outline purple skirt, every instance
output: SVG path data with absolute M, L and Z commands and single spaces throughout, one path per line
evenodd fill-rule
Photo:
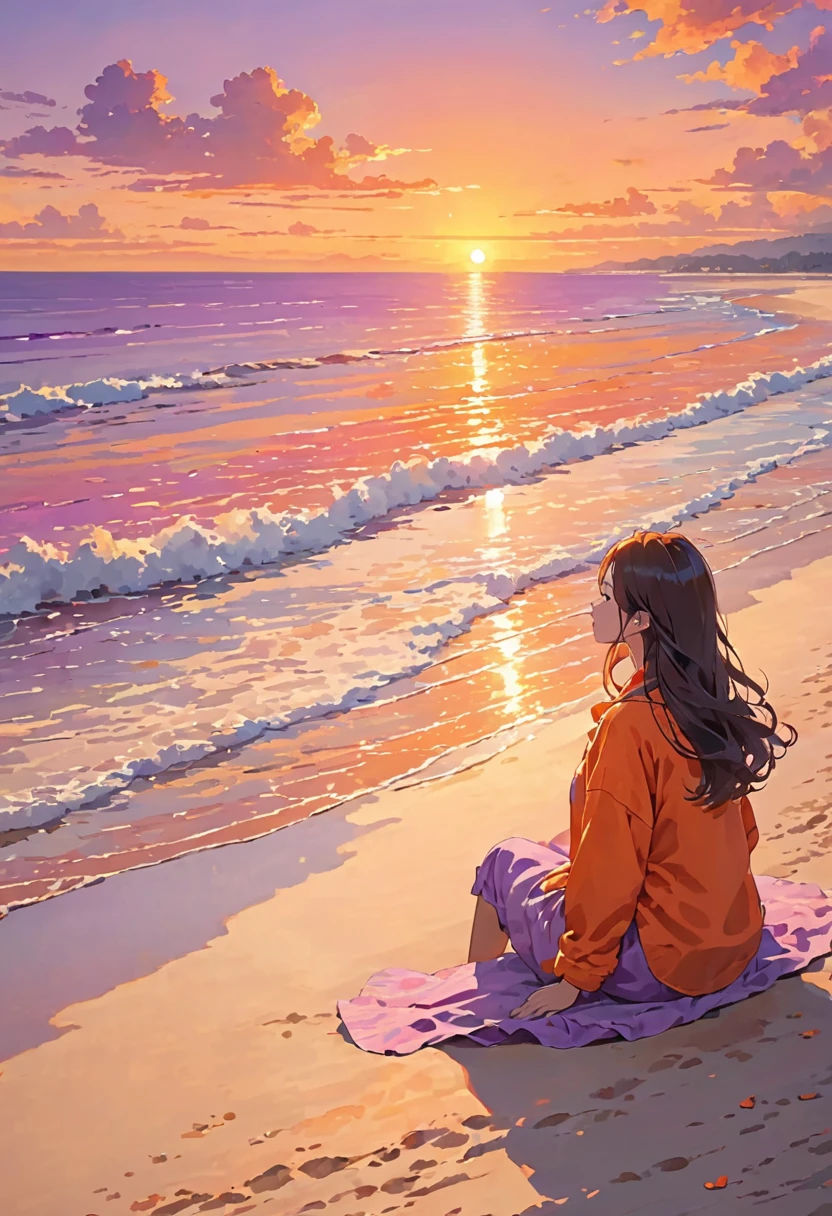
M 540 963 L 557 955 L 559 939 L 564 930 L 563 890 L 541 894 L 542 879 L 569 858 L 560 838 L 548 846 L 515 837 L 492 847 L 479 868 L 472 891 L 493 905 L 515 951 L 490 962 L 462 964 L 431 975 L 392 967 L 373 975 L 357 997 L 338 1002 L 338 1013 L 355 1044 L 366 1051 L 404 1055 L 460 1035 L 483 1045 L 530 1040 L 559 1049 L 619 1038 L 636 1040 L 697 1019 L 711 1011 L 769 988 L 779 978 L 798 971 L 832 949 L 832 902 L 818 886 L 761 876 L 755 879 L 765 911 L 765 924 L 760 948 L 738 979 L 717 992 L 691 998 L 659 982 L 648 968 L 634 921 L 622 940 L 617 968 L 596 993 L 581 993 L 569 1009 L 547 1017 L 516 1019 L 510 1015 L 532 992 L 552 979 L 541 971 Z

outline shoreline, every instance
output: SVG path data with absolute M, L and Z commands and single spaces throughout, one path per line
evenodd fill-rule
M 817 319 L 828 320 L 832 319 L 832 275 L 820 276 L 811 280 L 804 276 L 783 276 L 790 281 L 784 284 L 784 292 L 772 291 L 772 280 L 773 276 L 769 277 L 753 275 L 748 277 L 757 281 L 744 285 L 744 289 L 749 286 L 760 293 L 749 298 L 744 295 L 733 297 L 736 302 L 745 302 L 749 299 L 758 299 L 765 302 L 767 309 L 775 310 L 775 305 L 779 305 L 781 312 L 799 316 L 806 319 Z M 725 280 L 726 276 L 711 276 L 715 278 Z M 788 308 L 789 302 L 798 306 L 793 308 Z

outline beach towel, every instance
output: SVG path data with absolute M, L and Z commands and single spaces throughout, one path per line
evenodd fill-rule
M 582 992 L 570 1008 L 548 1017 L 517 1019 L 510 1014 L 550 977 L 541 972 L 540 963 L 556 955 L 558 939 L 564 930 L 563 889 L 543 895 L 539 886 L 551 871 L 568 860 L 568 851 L 560 839 L 545 845 L 515 837 L 492 848 L 478 869 L 472 892 L 493 904 L 514 948 L 494 961 L 463 964 L 427 974 L 394 967 L 374 974 L 356 997 L 338 1002 L 338 1012 L 355 1045 L 370 1052 L 401 1055 L 460 1036 L 483 1045 L 526 1041 L 562 1049 L 620 1038 L 631 1040 L 652 1036 L 767 989 L 780 978 L 798 972 L 815 959 L 832 951 L 832 901 L 819 886 L 763 876 L 755 878 L 765 913 L 762 940 L 757 953 L 737 980 L 712 994 L 686 997 L 658 981 L 648 967 L 634 921 L 623 938 L 617 968 L 596 993 Z

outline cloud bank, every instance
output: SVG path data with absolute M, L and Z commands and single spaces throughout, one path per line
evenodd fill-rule
M 309 133 L 322 119 L 315 101 L 298 89 L 288 88 L 271 67 L 259 67 L 224 81 L 224 89 L 209 100 L 219 113 L 212 117 L 168 114 L 165 109 L 173 100 L 165 76 L 155 70 L 135 72 L 129 59 L 110 64 L 84 92 L 89 101 L 80 112 L 80 120 L 74 131 L 66 127 L 33 127 L 19 136 L 0 143 L 1 155 L 14 159 L 31 155 L 83 157 L 99 164 L 135 169 L 141 176 L 136 184 L 141 189 L 237 189 L 244 187 L 286 189 L 301 186 L 355 191 L 382 187 L 401 190 L 435 185 L 434 181 L 400 182 L 377 176 L 354 181 L 346 175 L 356 165 L 401 154 L 408 149 L 393 149 L 352 133 L 340 150 L 329 135 L 314 139 Z M 150 174 L 161 175 L 160 180 L 147 179 Z
M 804 196 L 803 216 L 832 202 L 832 36 L 822 24 L 812 30 L 808 47 L 773 50 L 754 39 L 733 37 L 744 25 L 755 24 L 771 31 L 783 17 L 803 7 L 832 12 L 832 0 L 814 0 L 811 6 L 800 0 L 652 0 L 607 0 L 596 19 L 604 23 L 624 14 L 638 12 L 659 23 L 651 42 L 633 57 L 637 60 L 659 55 L 694 54 L 730 38 L 730 55 L 712 60 L 706 69 L 679 75 L 688 84 L 719 82 L 753 95 L 745 99 L 719 100 L 692 106 L 691 111 L 728 109 L 761 118 L 786 116 L 801 121 L 801 132 L 792 140 L 779 138 L 756 147 L 744 146 L 737 149 L 731 165 L 720 167 L 699 182 L 723 190 L 746 191 L 763 195 L 787 193 Z M 690 133 L 719 129 L 724 123 L 690 129 Z

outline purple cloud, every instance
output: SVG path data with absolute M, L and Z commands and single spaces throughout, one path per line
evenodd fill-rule
M 89 102 L 82 108 L 76 134 L 63 127 L 48 129 L 36 127 L 0 145 L 3 155 L 15 158 L 33 154 L 82 156 L 102 164 L 129 167 L 158 178 L 133 184 L 138 190 L 237 189 L 241 187 L 288 188 L 298 186 L 346 190 L 399 190 L 436 185 L 432 180 L 404 183 L 381 176 L 354 182 L 345 175 L 352 164 L 371 159 L 383 159 L 404 150 L 373 144 L 361 136 L 350 135 L 347 148 L 338 149 L 329 135 L 314 139 L 308 133 L 322 118 L 313 99 L 297 89 L 288 89 L 272 68 L 258 68 L 225 81 L 223 91 L 209 99 L 220 114 L 207 118 L 195 113 L 184 117 L 167 114 L 163 108 L 171 101 L 166 78 L 158 71 L 135 72 L 129 59 L 107 66 L 99 77 L 84 90 Z
M 797 192 L 820 193 L 832 186 L 832 147 L 805 155 L 784 140 L 776 140 L 764 148 L 742 147 L 737 151 L 732 168 L 720 168 L 704 183 L 727 189 L 741 189 L 775 191 L 791 190 Z
M 0 239 L 43 239 L 47 240 L 74 239 L 124 239 L 124 234 L 117 230 L 107 230 L 105 219 L 94 204 L 81 205 L 77 215 L 64 215 L 55 207 L 47 206 L 28 223 L 13 221 L 0 224 Z
M 760 86 L 760 96 L 749 103 L 747 108 L 750 113 L 767 116 L 794 113 L 802 115 L 832 106 L 832 35 L 821 26 L 812 31 L 809 49 L 800 55 L 796 66 L 778 75 L 772 77 Z
M 353 156 L 368 158 L 372 158 L 376 153 L 377 149 L 375 145 L 363 136 L 352 133 L 346 137 L 345 144 L 347 151 Z
M 676 115 L 682 113 L 690 113 L 703 111 L 720 110 L 742 110 L 747 104 L 744 100 L 738 99 L 718 99 L 714 101 L 699 103 L 689 107 L 672 109 L 662 112 L 666 115 Z
M 0 166 L 0 178 L 9 178 L 19 180 L 37 178 L 37 179 L 60 180 L 64 181 L 69 180 L 66 176 L 61 173 L 32 168 L 10 165 L 8 166 Z
M 28 105 L 37 105 L 49 107 L 55 107 L 57 104 L 56 100 L 48 97 L 40 93 L 27 90 L 21 93 L 6 91 L 0 92 L 0 99 L 7 101 L 15 102 Z
M 0 143 L 0 150 L 6 157 L 13 158 L 34 154 L 55 157 L 84 154 L 82 145 L 80 145 L 74 133 L 66 127 L 45 128 L 39 125 L 28 130 L 22 135 Z

